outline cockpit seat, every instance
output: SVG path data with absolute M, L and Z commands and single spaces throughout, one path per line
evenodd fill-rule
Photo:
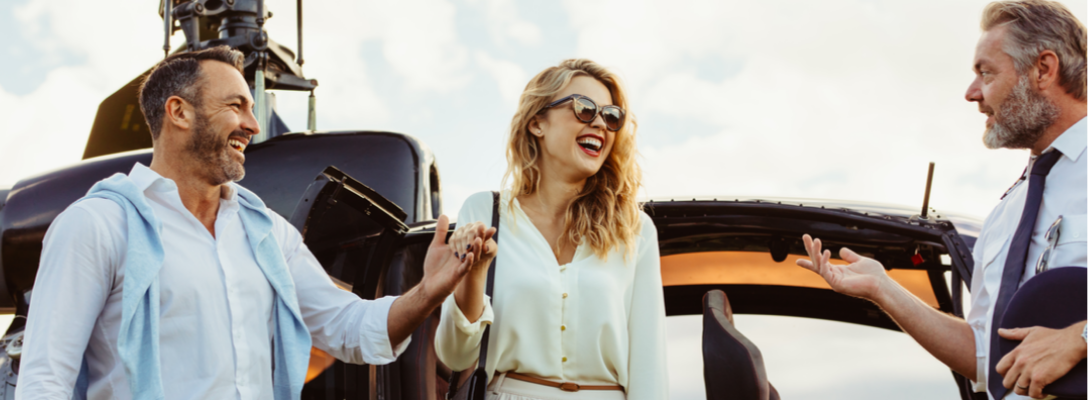
M 703 298 L 703 332 L 702 336 L 704 371 L 704 377 L 707 399 L 712 400 L 778 400 L 779 396 L 776 390 L 768 381 L 761 353 L 758 348 L 734 327 L 732 311 L 728 298 L 722 290 L 710 290 Z

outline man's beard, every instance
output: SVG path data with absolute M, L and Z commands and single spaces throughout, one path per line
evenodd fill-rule
M 244 138 L 248 136 L 243 130 L 234 131 L 228 138 L 221 140 L 218 134 L 209 126 L 207 118 L 198 111 L 194 123 L 194 134 L 187 147 L 188 151 L 198 164 L 198 168 L 204 178 L 214 185 L 221 185 L 229 182 L 243 180 L 245 173 L 242 163 L 235 160 L 231 154 L 234 150 L 227 144 L 231 137 L 240 137 Z
M 1059 108 L 1039 93 L 1031 88 L 1026 77 L 1021 77 L 1016 85 L 995 114 L 993 124 L 985 131 L 983 140 L 986 147 L 990 149 L 1009 148 L 1013 149 L 1032 148 L 1047 128 L 1054 123 L 1059 115 Z

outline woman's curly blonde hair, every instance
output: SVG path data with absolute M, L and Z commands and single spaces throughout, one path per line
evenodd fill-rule
M 600 170 L 590 177 L 565 212 L 565 223 L 568 239 L 574 244 L 587 243 L 598 257 L 605 258 L 610 250 L 624 244 L 628 253 L 635 247 L 626 245 L 636 238 L 640 230 L 640 205 L 635 198 L 643 175 L 636 159 L 637 151 L 635 137 L 636 125 L 633 115 L 628 111 L 625 125 L 614 136 L 612 148 Z M 529 123 L 575 76 L 591 76 L 609 88 L 613 104 L 628 110 L 626 93 L 618 76 L 595 62 L 585 59 L 569 59 L 546 69 L 530 80 L 520 97 L 518 108 L 512 119 L 508 144 L 506 152 L 508 167 L 503 179 L 504 187 L 508 181 L 512 197 L 536 193 L 541 177 L 540 166 L 541 145 L 537 137 L 529 132 Z

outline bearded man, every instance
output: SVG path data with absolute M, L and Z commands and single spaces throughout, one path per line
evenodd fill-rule
M 941 313 L 920 300 L 888 277 L 880 263 L 843 248 L 839 255 L 850 265 L 830 265 L 830 252 L 806 234 L 803 239 L 812 260 L 798 260 L 798 264 L 820 274 L 835 291 L 874 301 L 931 354 L 960 374 L 973 379 L 975 392 L 986 392 L 989 399 L 1043 397 L 1042 388 L 1060 378 L 1086 357 L 1088 331 L 1083 320 L 1062 329 L 1035 327 L 997 330 L 1002 311 L 1017 288 L 1036 274 L 1036 261 L 1049 252 L 1048 266 L 1087 267 L 1088 254 L 1088 158 L 1085 154 L 1088 133 L 1086 91 L 1086 35 L 1084 26 L 1061 4 L 1044 0 L 997 1 L 984 8 L 981 34 L 974 60 L 975 79 L 967 89 L 966 100 L 979 103 L 980 111 L 988 116 L 983 141 L 988 148 L 1029 149 L 1031 153 L 1025 172 L 988 216 L 973 251 L 974 269 L 971 285 L 972 306 L 965 320 Z M 1023 341 L 1004 357 L 997 352 L 997 337 Z M 1060 227 L 1060 239 L 1048 250 L 1047 231 Z
M 252 111 L 254 102 L 242 71 L 243 54 L 223 46 L 169 57 L 158 64 L 140 88 L 140 103 L 153 137 L 153 157 L 150 167 L 136 164 L 128 175 L 117 174 L 96 184 L 89 193 L 58 216 L 47 232 L 28 318 L 16 398 L 53 399 L 299 399 L 312 345 L 350 363 L 386 364 L 393 361 L 409 344 L 411 332 L 453 291 L 478 253 L 458 257 L 444 242 L 448 221 L 443 215 L 424 262 L 425 274 L 420 284 L 402 296 L 367 301 L 336 287 L 304 243 L 298 231 L 237 182 L 244 177 L 244 148 L 260 129 Z

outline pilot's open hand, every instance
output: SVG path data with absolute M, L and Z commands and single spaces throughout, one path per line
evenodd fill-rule
M 448 243 L 458 257 L 468 254 L 472 254 L 476 260 L 470 268 L 470 273 L 477 277 L 484 275 L 497 252 L 497 245 L 493 237 L 496 232 L 495 227 L 486 227 L 482 222 L 476 222 L 458 227 L 450 237 Z
M 475 260 L 476 254 L 469 253 L 463 258 L 455 254 L 454 250 L 447 244 L 445 239 L 449 228 L 449 220 L 447 216 L 441 215 L 438 220 L 433 240 L 428 248 L 424 262 L 424 276 L 420 285 L 426 297 L 432 301 L 440 302 L 450 295 L 467 273 Z
M 1067 373 L 1086 356 L 1086 344 L 1081 335 L 1086 323 L 1082 321 L 1063 329 L 1051 329 L 1040 326 L 1014 329 L 999 329 L 998 334 L 1005 339 L 1022 341 L 1018 346 L 1003 357 L 996 366 L 996 371 L 1004 377 L 1003 384 L 1006 388 L 1013 389 L 1016 394 L 1029 396 L 1037 399 L 1044 398 L 1043 387 L 1053 382 Z
M 887 276 L 883 267 L 879 262 L 873 259 L 861 256 L 845 247 L 840 250 L 840 257 L 850 265 L 835 265 L 830 263 L 831 255 L 830 250 L 823 250 L 820 239 L 813 240 L 809 235 L 805 233 L 803 240 L 811 260 L 799 259 L 797 264 L 818 274 L 837 292 L 848 295 L 872 300 L 876 296 L 881 285 Z

